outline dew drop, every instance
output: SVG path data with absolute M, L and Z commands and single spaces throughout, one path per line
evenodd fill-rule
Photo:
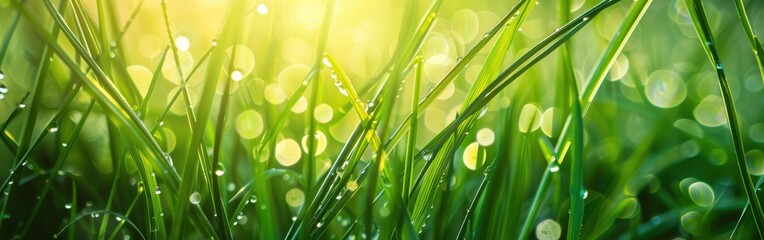
M 589 17 L 585 17 L 581 20 L 584 21 L 588 21 L 589 19 Z
M 19 106 L 20 109 L 24 109 L 26 106 L 26 104 L 22 103 L 20 103 Z
M 160 186 L 156 186 L 155 189 L 154 193 L 158 195 L 161 194 L 161 190 Z
M 115 216 L 115 220 L 118 222 L 121 222 L 123 219 L 119 216 Z
M 257 202 L 257 198 L 256 195 L 252 195 L 249 200 L 250 203 L 255 203 Z
M 341 81 L 339 81 L 333 70 L 331 75 L 333 79 L 335 79 L 334 83 L 340 93 L 345 96 L 348 96 L 348 93 Z
M 560 169 L 561 168 L 557 165 L 555 165 L 549 168 L 551 169 L 548 171 L 555 173 L 553 172 L 558 172 Z
M 5 75 L 3 71 L 1 69 L 0 72 L 0 80 L 4 79 L 5 77 Z
M 71 203 L 67 203 L 64 205 L 65 209 L 71 209 L 72 208 L 72 204 Z
M 56 126 L 52 126 L 47 130 L 51 133 L 54 133 L 58 131 L 60 129 Z
M 8 89 L 6 85 L 5 84 L 5 83 L 0 82 L 0 94 L 6 94 L 8 91 Z
M 241 220 L 244 216 L 243 212 L 239 212 L 239 214 L 237 216 L 237 220 Z
M 479 119 L 483 117 L 487 112 L 487 106 L 485 107 L 483 107 L 479 113 L 477 117 Z
M 717 69 L 721 70 L 723 67 L 722 63 L 717 63 L 716 66 Z
M 323 63 L 326 67 L 331 68 L 332 68 L 332 64 L 328 57 L 324 57 L 322 60 Z
M 432 159 L 433 155 L 433 153 L 432 152 L 428 150 L 424 150 L 422 156 L 422 158 L 426 161 L 430 161 Z
M 222 168 L 220 168 L 220 167 L 216 169 L 214 173 L 215 173 L 216 176 L 223 176 L 225 172 Z
M 323 223 L 321 222 L 317 223 L 316 226 L 317 228 L 321 228 L 323 225 Z

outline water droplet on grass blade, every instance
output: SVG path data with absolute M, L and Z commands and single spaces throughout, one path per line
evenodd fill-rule
M 255 203 L 257 202 L 257 198 L 256 195 L 252 195 L 249 200 L 250 203 Z
M 552 165 L 554 166 L 550 167 L 550 172 L 558 172 L 560 169 L 561 168 L 557 165 Z
M 218 165 L 215 170 L 214 173 L 215 175 L 219 177 L 224 175 L 225 171 L 225 169 L 222 163 L 218 163 Z
M 429 161 L 432 160 L 433 154 L 431 151 L 427 150 L 423 150 L 422 157 L 425 161 Z
M 161 190 L 160 186 L 156 186 L 155 189 L 154 193 L 158 195 L 161 194 Z
M 1 82 L 0 83 L 0 94 L 6 94 L 8 91 L 7 85 L 5 83 Z
M 325 56 L 322 60 L 323 63 L 326 67 L 331 68 L 332 68 L 332 64 L 328 57 Z
M 71 209 L 72 208 L 72 204 L 71 203 L 67 203 L 64 205 L 65 209 Z

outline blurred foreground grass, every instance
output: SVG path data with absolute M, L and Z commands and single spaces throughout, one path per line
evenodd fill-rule
M 764 1 L 676 0 L 403 1 L 295 0 L 238 1 L 208 0 L 179 1 L 1 0 L 0 5 L 0 165 L 0 239 L 94 238 L 219 239 L 464 239 L 646 239 L 755 239 L 764 231 L 764 213 L 759 202 L 758 177 L 764 175 L 764 49 L 758 36 L 764 33 Z

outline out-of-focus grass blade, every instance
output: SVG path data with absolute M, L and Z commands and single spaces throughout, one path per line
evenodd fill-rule
M 126 216 L 122 214 L 116 212 L 105 210 L 97 210 L 89 212 L 82 213 L 66 224 L 58 233 L 54 234 L 54 238 L 58 238 L 59 235 L 73 224 L 82 219 L 86 217 L 89 217 L 94 214 L 100 214 L 100 213 L 113 215 L 121 218 L 137 232 L 141 238 L 145 240 L 146 238 L 137 226 Z
M 735 0 L 734 2 L 736 7 L 737 13 L 747 37 L 750 45 L 757 61 L 758 66 L 763 83 L 764 81 L 764 51 L 760 40 L 755 34 L 752 28 L 750 21 L 746 12 L 745 7 L 743 0 Z
M 735 105 L 727 77 L 716 49 L 715 43 L 702 2 L 698 0 L 684 0 L 692 18 L 699 39 L 712 65 L 715 66 L 725 106 L 726 114 L 733 143 L 738 167 L 738 173 L 740 176 L 747 196 L 750 203 L 759 236 L 764 236 L 762 226 L 764 226 L 764 213 L 755 188 L 754 187 L 746 159 L 745 150 L 740 129 L 737 111 Z

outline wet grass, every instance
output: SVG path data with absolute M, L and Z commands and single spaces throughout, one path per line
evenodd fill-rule
M 1 19 L 0 64 L 1 167 L 0 234 L 5 238 L 185 239 L 190 238 L 237 239 L 529 239 L 760 238 L 764 219 L 755 177 L 764 174 L 764 113 L 761 109 L 764 49 L 758 36 L 764 7 L 760 2 L 683 0 L 671 1 L 534 1 L 455 3 L 439 0 L 390 2 L 401 25 L 380 21 L 380 27 L 357 28 L 353 31 L 377 31 L 394 40 L 382 55 L 352 55 L 379 45 L 364 44 L 362 36 L 346 34 L 349 15 L 355 14 L 351 3 L 340 1 L 286 3 L 233 1 L 220 4 L 223 13 L 210 28 L 189 32 L 178 1 L 120 3 L 107 1 L 55 0 L 30 1 L 9 0 L 0 4 Z M 289 55 L 291 38 L 307 38 L 301 61 Z M 144 35 L 155 37 L 155 54 L 144 54 Z M 318 7 L 307 21 L 301 4 Z M 281 69 L 302 68 L 298 75 Z M 135 75 L 137 65 L 146 76 Z M 249 55 L 254 66 L 247 70 Z

